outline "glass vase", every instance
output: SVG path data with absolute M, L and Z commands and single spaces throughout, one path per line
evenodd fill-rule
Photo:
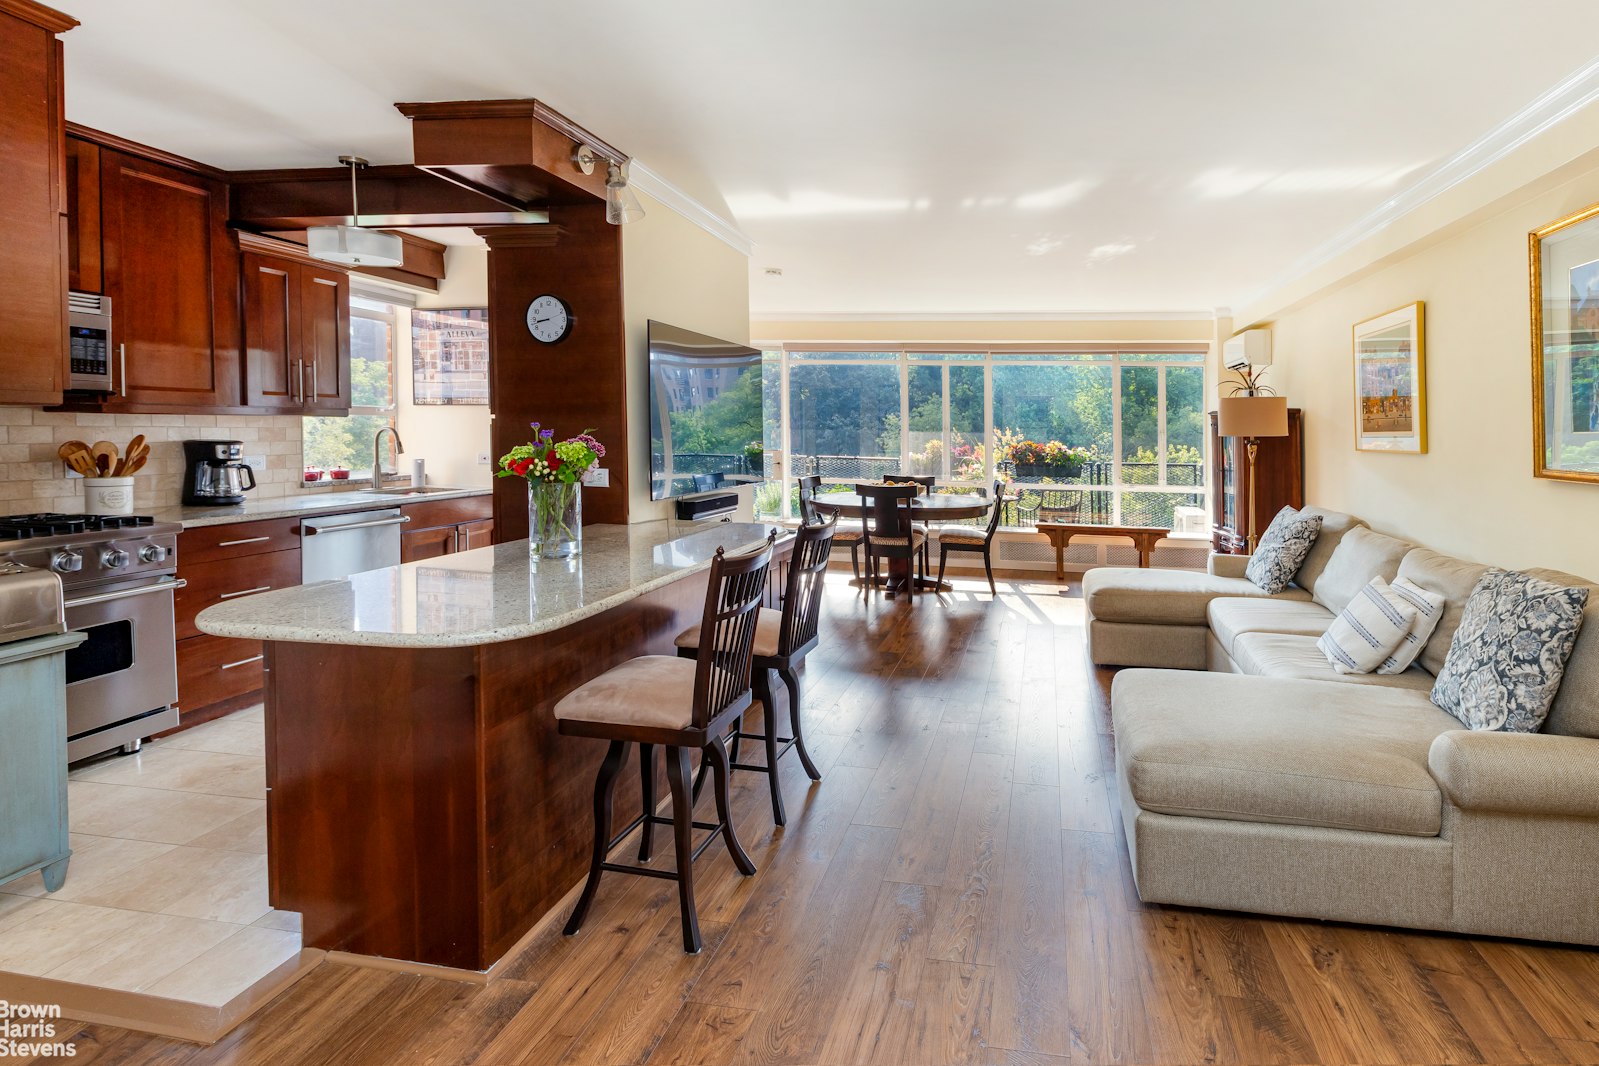
M 529 483 L 529 526 L 530 556 L 546 558 L 566 558 L 580 555 L 582 539 L 581 512 L 581 483 L 537 481 Z

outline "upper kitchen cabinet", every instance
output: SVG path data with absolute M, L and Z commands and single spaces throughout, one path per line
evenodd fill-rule
M 313 413 L 346 413 L 350 406 L 350 307 L 348 274 L 314 260 L 285 243 L 241 233 L 245 353 L 245 402 L 252 407 Z
M 228 228 L 228 188 L 221 178 L 99 144 L 99 197 L 100 265 L 104 294 L 112 299 L 113 391 L 107 409 L 213 409 L 239 406 L 239 257 L 235 237 Z M 82 277 L 84 254 L 80 235 L 78 265 Z M 84 215 L 94 210 L 78 196 Z
M 65 259 L 66 255 L 66 204 L 61 42 L 55 36 L 79 24 L 74 19 L 29 0 L 0 0 L 0 191 L 0 228 L 6 253 L 0 257 L 0 288 L 7 296 L 6 328 L 0 339 L 0 404 L 46 404 L 60 402 L 68 374 Z

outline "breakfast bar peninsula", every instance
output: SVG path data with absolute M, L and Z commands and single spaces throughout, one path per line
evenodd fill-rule
M 564 694 L 635 655 L 673 653 L 673 637 L 702 616 L 709 564 L 718 546 L 730 554 L 760 546 L 771 526 L 731 522 L 675 539 L 665 522 L 587 527 L 580 557 L 531 562 L 525 540 L 254 596 L 210 607 L 197 618 L 203 632 L 265 641 L 269 869 L 273 906 L 301 913 L 307 947 L 487 973 L 585 875 L 592 841 L 591 792 L 603 746 L 558 736 L 552 709 Z M 642 801 L 637 775 L 629 775 L 618 801 L 626 811 Z

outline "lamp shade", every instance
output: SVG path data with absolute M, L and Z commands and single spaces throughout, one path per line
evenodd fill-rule
M 1255 395 L 1220 398 L 1218 412 L 1218 431 L 1221 436 L 1253 438 L 1287 436 L 1288 430 L 1287 401 L 1285 397 Z
M 310 227 L 307 231 L 309 255 L 317 259 L 349 265 L 373 267 L 397 267 L 404 262 L 404 244 L 399 236 L 381 231 L 344 225 Z

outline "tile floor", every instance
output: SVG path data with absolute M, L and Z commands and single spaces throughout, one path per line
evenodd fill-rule
M 139 755 L 106 759 L 74 770 L 69 776 L 69 818 L 73 855 L 64 887 L 48 896 L 37 873 L 0 886 L 0 971 L 219 1006 L 231 1001 L 301 951 L 299 915 L 273 911 L 267 900 L 263 711 L 256 707 L 146 745 Z

